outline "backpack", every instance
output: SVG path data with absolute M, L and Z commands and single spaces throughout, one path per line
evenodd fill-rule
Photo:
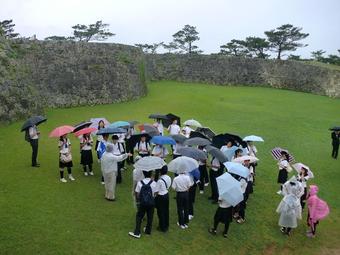
M 25 132 L 25 138 L 24 136 L 25 140 L 25 141 L 30 142 L 31 139 L 29 134 L 29 130 L 27 128 Z
M 142 206 L 148 207 L 153 206 L 154 206 L 155 203 L 153 194 L 151 186 L 152 180 L 149 180 L 151 181 L 147 184 L 146 184 L 142 181 L 141 180 L 142 185 L 139 196 L 140 204 Z

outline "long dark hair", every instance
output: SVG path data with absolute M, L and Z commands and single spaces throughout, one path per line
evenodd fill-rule
M 281 151 L 281 156 L 285 156 L 284 157 L 289 163 L 289 154 L 287 152 L 283 151 Z
M 100 128 L 105 128 L 105 124 L 103 120 L 100 120 L 98 123 L 98 130 L 102 129 Z M 103 123 L 103 127 L 100 126 L 101 123 Z

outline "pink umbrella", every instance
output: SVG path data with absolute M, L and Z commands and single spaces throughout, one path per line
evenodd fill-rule
M 49 135 L 49 137 L 59 137 L 69 133 L 73 132 L 74 128 L 74 127 L 66 125 L 62 126 L 61 126 L 54 129 Z
M 78 137 L 78 136 L 91 133 L 97 130 L 96 128 L 88 127 L 89 128 L 85 128 L 78 131 L 73 134 L 77 137 Z
M 242 163 L 245 161 L 248 161 L 249 159 L 250 163 L 254 163 L 258 161 L 259 161 L 259 159 L 253 156 L 252 156 L 247 155 L 243 156 L 236 158 L 232 160 L 233 162 Z

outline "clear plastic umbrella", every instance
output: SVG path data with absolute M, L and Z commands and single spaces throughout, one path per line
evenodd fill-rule
M 240 182 L 238 181 L 234 178 L 228 173 L 224 173 L 224 174 L 216 178 L 219 195 L 220 197 L 233 206 L 235 206 L 240 203 L 243 199 L 243 193 L 242 191 Z
M 186 120 L 183 124 L 185 125 L 197 127 L 202 127 L 202 125 L 197 121 L 193 119 L 188 119 L 190 120 Z
M 152 156 L 148 156 L 140 159 L 134 164 L 135 169 L 142 171 L 150 171 L 158 169 L 160 169 L 167 164 L 166 163 L 163 159 L 159 158 L 161 157 Z
M 190 172 L 198 168 L 199 166 L 198 162 L 194 159 L 186 156 L 180 156 L 173 160 L 168 164 L 168 170 L 177 174 L 188 172 Z
M 251 135 L 249 136 L 247 136 L 243 138 L 243 141 L 258 142 L 264 142 L 263 138 L 259 136 Z
M 250 173 L 249 169 L 243 166 L 242 164 L 233 162 L 227 162 L 223 163 L 227 169 L 229 173 L 232 173 L 240 176 L 244 178 L 246 178 L 248 177 Z

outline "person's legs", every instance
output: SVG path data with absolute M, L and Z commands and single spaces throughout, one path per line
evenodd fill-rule
M 63 179 L 64 177 L 64 169 L 62 168 L 60 168 L 60 179 Z
M 204 174 L 204 166 L 200 165 L 199 167 L 200 177 L 199 189 L 202 193 L 204 190 L 204 181 L 205 183 Z
M 118 162 L 117 165 L 118 166 L 117 177 L 116 183 L 121 183 L 122 182 L 122 178 L 121 171 L 122 166 L 121 162 Z
M 71 175 L 72 175 L 72 168 L 71 167 L 67 167 L 68 174 Z
M 162 230 L 167 231 L 169 227 L 169 194 L 165 194 L 167 195 L 164 195 L 163 207 L 163 211 L 164 215 L 163 214 L 164 220 L 164 226 L 163 224 L 164 229 Z
M 87 173 L 87 169 L 86 165 L 83 165 L 83 169 L 84 173 Z
M 111 185 L 112 191 L 112 195 L 111 199 L 113 199 L 114 201 L 115 197 L 116 182 L 117 180 L 117 172 L 113 172 L 112 175 L 112 181 Z
M 223 233 L 225 235 L 227 235 L 229 228 L 230 223 L 229 220 L 226 224 L 225 222 L 225 225 Z
M 184 225 L 184 211 L 182 197 L 182 193 L 177 192 L 176 199 L 177 207 L 178 221 L 179 225 Z
M 189 192 L 189 215 L 194 216 L 194 207 L 196 192 L 197 184 L 195 183 L 194 185 L 190 187 Z
M 136 224 L 134 232 L 135 235 L 140 235 L 141 231 L 141 226 L 142 220 L 144 217 L 146 210 L 146 208 L 142 206 L 139 206 L 139 208 L 136 214 Z
M 211 197 L 213 201 L 217 201 L 218 199 L 218 192 L 216 179 L 217 175 L 217 173 L 218 172 L 210 170 L 212 171 L 209 172 L 211 173 L 210 177 L 211 189 L 212 193 Z
M 336 146 L 335 151 L 335 153 L 334 158 L 337 159 L 339 150 L 339 146 L 340 145 Z
M 183 198 L 183 208 L 184 224 L 188 224 L 189 222 L 189 192 L 185 192 Z
M 30 142 L 32 149 L 32 155 L 31 162 L 32 166 L 36 166 L 37 164 L 38 147 L 38 139 L 31 139 Z
M 152 205 L 152 207 L 148 207 L 146 210 L 147 216 L 147 222 L 145 230 L 146 235 L 147 234 L 151 234 L 152 224 L 153 220 L 154 208 Z
M 209 178 L 206 165 L 203 165 L 204 178 L 204 182 L 205 184 L 209 183 Z

